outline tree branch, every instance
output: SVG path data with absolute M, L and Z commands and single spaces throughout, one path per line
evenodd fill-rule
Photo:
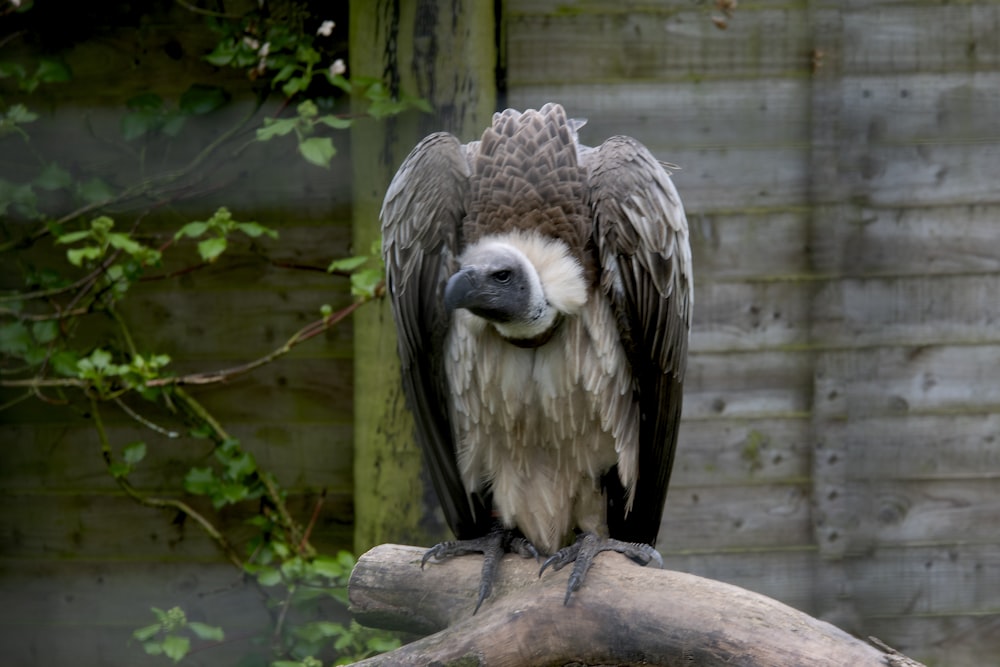
M 167 498 L 160 498 L 146 495 L 139 491 L 123 476 L 110 471 L 113 460 L 113 456 L 109 439 L 106 432 L 97 399 L 90 396 L 91 414 L 100 440 L 102 456 L 110 473 L 124 493 L 140 504 L 146 506 L 161 509 L 168 509 L 180 512 L 195 521 L 213 540 L 231 563 L 235 565 L 238 569 L 243 570 L 243 562 L 226 537 L 220 533 L 212 523 L 188 504 L 180 500 Z
M 477 665 L 678 665 L 768 667 L 807 665 L 814 667 L 884 667 L 890 663 L 886 653 L 828 624 L 772 599 L 738 587 L 684 573 L 640 567 L 614 554 L 603 554 L 596 561 L 582 588 L 563 606 L 568 569 L 538 577 L 538 563 L 509 554 L 501 564 L 493 594 L 473 617 L 482 560 L 476 557 L 462 557 L 420 568 L 423 548 L 383 544 L 360 557 L 348 588 L 351 606 L 359 622 L 370 626 L 433 634 L 389 653 L 356 664 L 369 666 L 446 664 L 462 659 Z

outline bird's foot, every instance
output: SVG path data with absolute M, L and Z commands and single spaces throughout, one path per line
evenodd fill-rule
M 652 546 L 644 543 L 631 543 L 609 538 L 602 538 L 590 531 L 581 534 L 573 544 L 560 550 L 548 558 L 543 564 L 539 572 L 539 576 L 550 566 L 555 570 L 559 570 L 570 563 L 575 563 L 570 575 L 564 600 L 564 605 L 568 604 L 571 595 L 580 588 L 592 564 L 594 557 L 602 551 L 615 551 L 623 554 L 643 566 L 653 562 L 660 568 L 664 567 L 662 557 Z
M 528 540 L 505 528 L 498 526 L 486 535 L 475 539 L 448 541 L 437 544 L 426 552 L 421 561 L 421 570 L 430 559 L 439 560 L 472 553 L 482 553 L 484 557 L 477 602 L 473 615 L 477 612 L 483 602 L 491 593 L 500 561 L 506 553 L 516 553 L 524 557 L 533 557 L 538 561 L 539 555 L 536 549 Z

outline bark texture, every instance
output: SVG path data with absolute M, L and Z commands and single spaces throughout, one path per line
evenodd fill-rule
M 510 555 L 502 562 L 493 594 L 474 617 L 473 613 L 482 560 L 472 555 L 419 567 L 424 548 L 383 544 L 361 556 L 350 581 L 350 602 L 361 624 L 430 635 L 392 652 L 364 661 L 363 665 L 625 665 L 774 667 L 808 665 L 812 667 L 871 667 L 902 664 L 900 654 L 884 652 L 826 623 L 762 595 L 724 583 L 674 571 L 643 568 L 614 553 L 599 556 L 583 587 L 563 606 L 568 569 L 539 576 L 536 562 Z

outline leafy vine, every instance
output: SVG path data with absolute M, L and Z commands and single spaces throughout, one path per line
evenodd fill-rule
M 355 625 L 322 621 L 291 621 L 290 608 L 322 598 L 346 604 L 346 583 L 354 558 L 345 552 L 330 556 L 318 553 L 309 541 L 316 514 L 303 521 L 288 508 L 286 491 L 185 387 L 217 384 L 267 365 L 340 323 L 358 308 L 383 294 L 377 247 L 367 256 L 334 259 L 325 270 L 350 279 L 354 302 L 338 310 L 319 303 L 317 316 L 275 348 L 250 361 L 220 370 L 174 373 L 168 353 L 144 351 L 143 331 L 131 331 L 125 316 L 135 285 L 151 280 L 174 280 L 223 261 L 235 240 L 265 241 L 278 238 L 279 231 L 258 222 L 239 220 L 224 206 L 203 219 L 187 221 L 167 235 L 146 229 L 153 212 L 198 193 L 207 163 L 238 159 L 251 144 L 294 139 L 299 156 L 318 168 L 329 168 L 336 153 L 334 135 L 362 119 L 331 112 L 336 96 L 351 95 L 368 101 L 367 117 L 377 120 L 412 109 L 429 110 L 425 100 L 391 96 L 380 81 L 348 77 L 344 56 L 323 45 L 335 31 L 334 21 L 311 18 L 305 3 L 283 2 L 284 13 L 268 10 L 268 3 L 238 17 L 178 0 L 177 4 L 203 19 L 218 41 L 202 59 L 213 66 L 244 71 L 259 100 L 252 110 L 215 136 L 182 166 L 159 170 L 150 166 L 147 143 L 178 140 L 192 120 L 225 110 L 230 94 L 220 86 L 193 85 L 174 102 L 148 91 L 128 99 L 121 111 L 121 140 L 136 163 L 134 183 L 120 187 L 42 155 L 32 178 L 18 182 L 0 178 L 0 256 L 21 269 L 24 287 L 0 290 L 0 386 L 10 391 L 0 411 L 12 410 L 28 400 L 75 409 L 93 424 L 107 473 L 127 497 L 145 506 L 170 510 L 191 520 L 210 537 L 227 560 L 252 578 L 274 611 L 270 640 L 273 667 L 321 666 L 321 654 L 347 660 L 394 648 L 399 640 Z M 187 470 L 180 497 L 162 497 L 139 488 L 132 480 L 151 449 L 144 440 L 116 444 L 105 425 L 105 414 L 117 409 L 144 427 L 164 437 L 206 439 L 211 445 L 211 458 Z M 31 142 L 31 126 L 43 116 L 30 103 L 35 93 L 73 80 L 71 65 L 56 57 L 6 59 L 0 51 L 0 142 Z M 153 621 L 132 634 L 148 653 L 180 661 L 194 651 L 227 641 L 223 628 L 188 620 L 182 608 L 152 609 Z M 214 510 L 255 499 L 261 510 L 249 520 L 257 534 L 242 551 L 209 515 L 181 496 L 207 498 Z M 164 273 L 164 257 L 188 253 L 192 243 L 198 261 Z M 7 1 L 0 15 L 25 15 L 34 3 Z M 276 93 L 282 100 L 277 113 L 262 117 L 263 100 Z M 170 417 L 167 426 L 146 415 L 145 404 Z M 19 34 L 0 39 L 1 50 Z

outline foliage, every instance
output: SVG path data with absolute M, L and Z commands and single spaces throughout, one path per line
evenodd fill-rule
M 188 621 L 182 609 L 175 607 L 165 611 L 153 606 L 152 610 L 158 621 L 133 631 L 133 637 L 141 642 L 146 653 L 150 655 L 163 655 L 171 659 L 176 663 L 183 659 L 190 650 L 191 646 L 189 634 L 200 640 L 220 642 L 225 639 L 223 629 L 198 622 Z
M 232 94 L 219 85 L 194 84 L 173 101 L 149 90 L 130 97 L 121 109 L 118 144 L 135 163 L 133 183 L 112 183 L 58 156 L 43 155 L 31 145 L 32 131 L 42 116 L 31 107 L 32 95 L 72 80 L 72 67 L 58 57 L 46 56 L 29 63 L 0 57 L 0 92 L 14 90 L 15 102 L 0 97 L 0 142 L 19 142 L 38 158 L 37 168 L 19 170 L 19 183 L 0 177 L 0 252 L 8 264 L 22 269 L 23 287 L 0 293 L 0 386 L 22 390 L 0 410 L 34 399 L 44 406 L 74 409 L 93 423 L 108 474 L 131 499 L 146 506 L 175 510 L 204 529 L 228 560 L 254 580 L 275 620 L 268 642 L 276 667 L 314 666 L 332 658 L 345 662 L 398 646 L 398 639 L 351 623 L 335 623 L 316 616 L 325 604 L 346 605 L 346 583 L 354 562 L 351 554 L 322 555 L 309 543 L 312 525 L 293 516 L 279 482 L 184 387 L 219 383 L 276 360 L 340 322 L 362 304 L 381 295 L 382 268 L 377 246 L 368 255 L 333 260 L 326 270 L 336 276 L 350 276 L 355 303 L 336 312 L 328 305 L 319 306 L 319 317 L 291 335 L 284 344 L 253 361 L 221 371 L 176 374 L 169 354 L 148 348 L 149 331 L 131 329 L 126 318 L 136 286 L 148 280 L 175 280 L 226 260 L 226 252 L 241 239 L 252 239 L 266 259 L 267 242 L 278 239 L 278 230 L 219 207 L 210 215 L 187 217 L 168 231 L 148 224 L 157 209 L 172 206 L 197 189 L 213 165 L 236 160 L 253 145 L 293 138 L 299 155 L 310 164 L 329 169 L 336 150 L 333 136 L 361 119 L 333 113 L 337 98 L 349 95 L 368 101 L 368 123 L 411 109 L 428 110 L 426 101 L 402 95 L 393 97 L 379 80 L 347 78 L 344 60 L 329 44 L 334 22 L 324 20 L 316 29 L 292 1 L 285 16 L 256 9 L 240 17 L 210 16 L 206 24 L 219 41 L 203 59 L 213 66 L 241 69 L 261 102 L 251 116 L 238 120 L 176 168 L 151 168 L 152 147 L 160 147 L 165 156 L 198 117 L 214 118 L 228 109 Z M 156 446 L 145 440 L 114 443 L 104 425 L 104 414 L 118 409 L 157 435 L 204 443 L 204 456 L 190 466 L 172 497 L 158 497 L 137 487 L 133 480 Z M 148 654 L 179 662 L 194 651 L 232 640 L 221 628 L 188 619 L 182 608 L 153 609 L 154 621 L 132 633 Z M 179 498 L 202 498 L 215 510 L 235 505 L 261 508 L 247 521 L 255 536 L 238 548 L 212 515 Z M 261 118 L 262 101 L 274 93 L 282 97 L 276 114 Z M 14 3 L 15 12 L 22 15 L 32 3 Z M 183 268 L 166 271 L 170 261 Z
M 369 254 L 337 259 L 331 262 L 326 271 L 332 273 L 350 274 L 352 294 L 358 298 L 366 299 L 378 296 L 385 270 L 381 257 L 381 244 L 378 240 L 372 247 Z

